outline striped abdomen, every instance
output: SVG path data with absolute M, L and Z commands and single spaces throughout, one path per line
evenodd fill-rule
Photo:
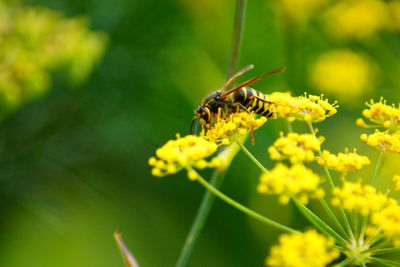
M 276 114 L 274 113 L 275 108 L 273 104 L 268 100 L 266 98 L 264 94 L 251 88 L 245 87 L 237 91 L 234 96 L 234 102 L 239 103 L 249 111 L 252 111 L 257 114 L 268 117 L 272 117 Z

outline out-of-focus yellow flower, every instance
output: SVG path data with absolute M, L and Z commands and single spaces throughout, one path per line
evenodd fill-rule
M 215 157 L 209 161 L 204 160 L 216 152 L 218 147 L 215 143 L 207 141 L 203 137 L 191 135 L 181 137 L 178 135 L 176 140 L 170 140 L 160 148 L 156 150 L 156 157 L 152 157 L 148 160 L 149 165 L 153 167 L 152 172 L 153 176 L 161 177 L 169 174 L 173 174 L 179 171 L 183 168 L 189 169 L 193 167 L 200 169 L 208 167 L 211 168 L 223 166 L 223 160 Z M 196 176 L 195 172 L 188 170 L 188 177 L 195 180 Z
M 375 212 L 380 210 L 389 204 L 393 203 L 394 200 L 389 198 L 384 194 L 377 191 L 375 187 L 368 185 L 362 185 L 361 183 L 355 182 L 345 181 L 342 186 L 342 188 L 335 187 L 332 192 L 335 197 L 332 200 L 332 204 L 335 206 L 339 206 L 341 202 L 343 206 L 346 210 L 358 212 L 365 216 L 372 212 Z
M 307 204 L 310 198 L 322 197 L 324 195 L 324 191 L 319 187 L 321 182 L 320 177 L 311 170 L 300 164 L 293 165 L 289 168 L 282 164 L 277 164 L 271 171 L 270 173 L 263 173 L 260 178 L 260 182 L 257 188 L 259 193 L 268 194 L 274 194 L 279 195 L 279 200 L 283 205 L 289 202 L 291 196 L 294 196 L 300 200 L 303 204 Z
M 318 11 L 322 7 L 326 4 L 327 0 L 280 0 L 276 2 L 277 9 L 282 13 L 283 19 L 285 23 L 290 22 L 294 22 L 296 23 L 301 22 L 307 19 Z
M 383 152 L 396 153 L 400 153 L 400 136 L 399 134 L 395 134 L 391 135 L 387 131 L 383 132 L 376 130 L 374 134 L 366 135 L 368 134 L 362 134 L 360 138 L 365 143 L 370 146 L 375 148 Z
M 373 214 L 371 220 L 372 223 L 376 225 L 393 240 L 395 246 L 400 247 L 400 207 L 397 203 L 393 203 L 382 210 Z
M 215 124 L 209 124 L 206 129 L 202 134 L 206 140 L 219 143 L 224 145 L 228 145 L 237 138 L 257 129 L 263 125 L 267 120 L 267 118 L 262 116 L 258 118 L 256 118 L 255 114 L 250 112 L 239 112 L 237 113 L 231 113 L 228 117 L 224 118 L 220 118 Z
M 325 167 L 336 170 L 345 174 L 350 171 L 357 171 L 361 169 L 365 165 L 370 164 L 370 160 L 366 156 L 362 156 L 356 153 L 356 151 L 348 153 L 350 152 L 346 148 L 344 153 L 332 154 L 327 150 L 324 150 L 317 160 L 318 164 Z
M 281 133 L 281 137 L 275 141 L 273 145 L 269 147 L 268 151 L 271 159 L 276 160 L 284 160 L 289 159 L 291 163 L 295 164 L 303 161 L 310 162 L 314 160 L 315 158 L 314 152 L 319 151 L 321 143 L 323 142 L 323 138 L 317 139 L 314 135 L 310 134 L 304 134 L 290 133 L 286 136 L 283 136 L 283 133 Z
M 267 95 L 267 96 L 272 102 L 276 103 L 277 112 L 279 117 L 286 117 L 290 121 L 297 120 L 309 122 L 319 122 L 324 120 L 328 117 L 330 117 L 337 113 L 338 106 L 336 100 L 334 103 L 330 104 L 327 99 L 324 99 L 323 95 L 320 96 L 304 94 L 303 96 L 295 97 L 291 96 L 290 93 L 275 93 Z
M 375 103 L 373 100 L 365 104 L 370 108 L 364 109 L 362 113 L 364 117 L 368 120 L 374 124 L 370 125 L 366 123 L 361 119 L 356 120 L 357 125 L 366 128 L 380 127 L 388 129 L 389 132 L 398 132 L 400 128 L 400 106 L 396 107 L 394 104 L 390 105 L 387 105 L 385 100 L 382 97 L 379 102 Z
M 375 80 L 376 72 L 376 68 L 372 61 L 366 57 L 348 50 L 343 49 L 331 51 L 322 55 L 315 61 L 311 67 L 310 78 L 311 81 L 318 90 L 334 96 L 342 102 L 352 102 L 357 99 L 372 88 Z
M 44 8 L 25 8 L 21 6 L 11 5 L 1 1 L 0 7 L 0 99 L 2 104 L 0 108 L 0 117 L 15 109 L 26 102 L 45 93 L 51 85 L 51 75 L 57 71 L 67 72 L 68 82 L 79 83 L 86 78 L 104 51 L 106 39 L 104 34 L 90 31 L 87 22 L 84 18 L 66 18 L 60 13 Z
M 390 25 L 388 9 L 384 1 L 376 0 L 349 0 L 347 1 L 338 1 L 338 3 L 327 10 L 324 17 L 327 32 L 337 38 L 353 40 L 364 40 L 369 39 L 375 35 L 378 32 L 386 28 Z
M 400 31 L 400 1 L 398 0 L 393 0 L 395 1 L 390 1 L 387 3 L 389 12 L 390 12 L 391 18 L 391 25 L 396 31 Z
M 395 184 L 395 190 L 400 191 L 400 175 L 394 175 L 393 177 L 393 181 Z
M 340 255 L 339 249 L 334 248 L 334 240 L 316 232 L 315 230 L 309 230 L 304 233 L 284 234 L 279 237 L 279 244 L 271 247 L 270 254 L 267 258 L 265 264 L 272 267 L 324 267 L 326 266 Z

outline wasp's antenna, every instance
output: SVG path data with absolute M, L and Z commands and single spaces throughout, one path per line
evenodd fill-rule
M 246 81 L 230 90 L 226 92 L 221 95 L 221 99 L 223 99 L 227 97 L 229 95 L 245 86 L 252 84 L 260 80 L 266 76 L 284 71 L 286 67 L 282 67 L 272 71 L 258 76 Z
M 196 116 L 194 117 L 193 118 L 190 125 L 189 132 L 190 135 L 193 134 L 193 127 L 195 120 L 196 122 L 197 117 Z
M 240 70 L 227 80 L 221 89 L 221 91 L 223 91 L 227 89 L 237 78 L 246 72 L 254 68 L 254 65 L 250 64 L 252 65 L 249 65 Z

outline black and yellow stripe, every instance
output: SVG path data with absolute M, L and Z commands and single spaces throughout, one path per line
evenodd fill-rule
M 249 111 L 251 111 L 262 116 L 270 117 L 274 116 L 275 112 L 274 111 L 275 109 L 272 102 L 267 99 L 264 94 L 258 91 L 248 87 L 244 87 L 237 91 L 234 96 L 234 102 L 239 103 L 245 108 Z

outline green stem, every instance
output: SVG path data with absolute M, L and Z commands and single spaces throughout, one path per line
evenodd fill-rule
M 290 233 L 298 233 L 298 231 L 276 222 L 261 215 L 246 207 L 227 196 L 210 184 L 202 177 L 197 173 L 197 180 L 209 191 L 227 203 L 240 210 L 251 217 L 252 217 L 257 220 L 270 226 L 282 231 Z M 192 168 L 191 171 L 195 171 Z
M 246 8 L 246 1 L 248 0 L 237 0 L 236 5 L 236 10 L 234 26 L 232 42 L 232 48 L 230 58 L 230 60 L 227 71 L 227 78 L 230 78 L 234 73 L 237 67 L 238 63 L 241 43 L 243 35 L 244 24 Z
M 344 221 L 346 227 L 348 232 L 351 237 L 354 237 L 354 235 L 351 228 L 350 223 L 347 217 L 343 207 L 342 203 L 340 203 L 340 207 L 339 209 Z M 332 189 L 335 187 L 332 177 L 328 168 L 326 167 L 324 167 L 325 172 L 328 179 L 328 181 Z M 312 122 L 307 121 L 307 124 L 310 131 L 314 136 L 316 138 L 317 138 L 316 133 L 313 126 Z M 318 152 L 321 157 L 322 154 L 321 149 L 319 148 Z
M 373 175 L 371 181 L 371 185 L 374 186 L 375 186 L 377 178 L 378 178 L 381 170 L 383 166 L 385 160 L 384 153 L 381 151 L 378 156 L 378 158 L 375 167 Z
M 389 248 L 373 249 L 372 249 L 367 252 L 371 252 L 374 255 L 388 254 L 395 253 L 400 253 L 400 248 L 391 247 Z
M 306 218 L 317 228 L 322 232 L 327 235 L 333 237 L 340 246 L 344 247 L 348 246 L 345 244 L 347 243 L 345 239 L 341 236 L 327 224 L 314 213 L 303 204 L 295 197 L 292 196 L 293 201 Z
M 345 230 L 340 222 L 337 218 L 335 214 L 334 214 L 332 210 L 324 198 L 319 198 L 319 200 L 321 204 L 324 208 L 328 214 L 331 219 L 333 220 L 341 232 L 343 236 L 347 237 L 348 238 L 349 236 L 347 232 Z
M 203 198 L 195 218 L 180 254 L 176 267 L 184 267 L 188 265 L 193 249 L 199 237 L 210 212 L 212 206 L 216 197 L 208 191 L 206 191 Z M 241 41 L 243 34 L 245 12 L 246 10 L 246 0 L 237 0 L 236 7 L 236 13 L 234 25 L 230 62 L 227 69 L 227 78 L 231 77 L 237 67 L 239 57 Z M 219 188 L 223 182 L 224 176 L 226 170 L 215 169 L 212 175 L 211 183 L 215 188 Z M 237 151 L 228 156 L 232 159 L 236 155 Z M 218 154 L 223 154 L 227 149 Z
M 345 259 L 341 262 L 333 266 L 336 267 L 343 267 L 353 263 L 356 259 L 355 257 L 349 257 L 351 258 L 347 258 Z
M 262 171 L 269 174 L 270 172 L 257 160 L 254 156 L 242 143 L 235 141 L 246 155 L 259 167 Z

